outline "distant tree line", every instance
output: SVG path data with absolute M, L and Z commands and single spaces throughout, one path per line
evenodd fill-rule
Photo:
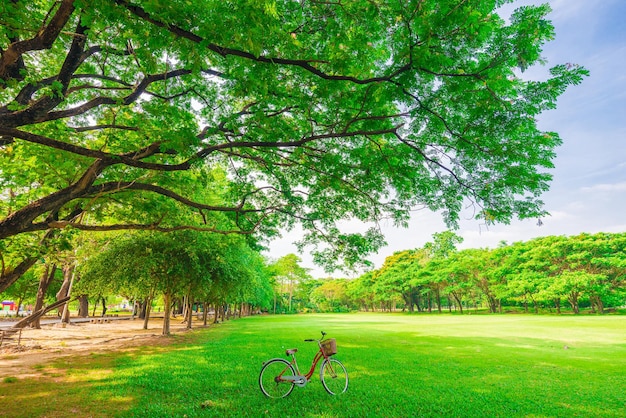
M 626 233 L 583 234 L 575 236 L 550 236 L 512 244 L 503 243 L 496 249 L 468 249 L 457 251 L 455 246 L 462 240 L 450 231 L 434 235 L 434 241 L 421 248 L 397 252 L 388 257 L 381 268 L 367 273 L 354 280 L 342 279 L 329 279 L 306 285 L 308 298 L 302 304 L 306 309 L 324 311 L 365 310 L 437 312 L 466 312 L 468 308 L 479 308 L 494 313 L 502 313 L 508 310 L 522 310 L 526 312 L 545 310 L 560 313 L 564 310 L 578 314 L 583 308 L 595 313 L 603 313 L 626 305 Z
M 123 296 L 134 307 L 133 314 L 148 321 L 153 305 L 163 309 L 163 334 L 169 333 L 170 318 L 179 316 L 191 327 L 194 314 L 207 323 L 260 312 L 271 313 L 375 311 L 448 312 L 466 313 L 477 309 L 494 313 L 511 311 L 536 312 L 542 311 L 579 313 L 583 310 L 600 314 L 626 306 L 626 233 L 583 234 L 571 237 L 551 236 L 508 245 L 504 242 L 496 249 L 455 249 L 462 239 L 450 231 L 435 234 L 432 241 L 421 248 L 397 252 L 387 258 L 380 269 L 370 271 L 355 279 L 328 279 L 314 280 L 296 255 L 289 254 L 271 262 L 263 258 L 254 240 L 247 236 L 210 234 L 185 230 L 167 234 L 145 231 L 90 235 L 87 240 L 83 233 L 73 237 L 66 249 L 44 259 L 0 296 L 4 299 L 15 299 L 18 305 L 31 302 L 35 310 L 69 295 L 76 299 L 78 316 L 105 314 L 110 301 Z

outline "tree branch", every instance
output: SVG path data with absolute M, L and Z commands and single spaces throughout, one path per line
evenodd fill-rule
M 97 195 L 103 193 L 131 190 L 150 191 L 173 199 L 187 206 L 199 209 L 221 212 L 256 213 L 265 211 L 269 209 L 243 209 L 246 199 L 244 198 L 241 203 L 236 206 L 230 207 L 208 205 L 193 201 L 182 196 L 169 189 L 159 186 L 150 184 L 135 182 L 109 182 L 92 186 L 86 193 L 88 195 Z M 257 188 L 257 191 L 262 190 Z
M 125 8 L 138 17 L 157 26 L 165 29 L 175 35 L 198 44 L 206 45 L 206 48 L 224 57 L 229 56 L 234 56 L 258 62 L 275 65 L 274 64 L 298 67 L 303 69 L 323 79 L 337 81 L 348 81 L 357 84 L 368 84 L 389 81 L 395 77 L 411 68 L 411 64 L 405 64 L 387 76 L 375 77 L 364 79 L 351 76 L 329 74 L 320 70 L 311 64 L 313 62 L 321 62 L 318 60 L 310 60 L 288 59 L 276 57 L 267 57 L 263 55 L 257 56 L 251 53 L 222 46 L 212 43 L 190 31 L 184 29 L 176 25 L 163 22 L 152 17 L 143 8 L 131 4 L 125 0 L 114 0 L 117 4 Z
M 62 229 L 67 227 L 71 227 L 83 231 L 89 231 L 93 232 L 98 231 L 138 230 L 149 230 L 161 232 L 172 232 L 182 230 L 193 230 L 203 232 L 210 232 L 224 235 L 239 234 L 249 235 L 255 233 L 260 223 L 255 224 L 253 228 L 249 230 L 243 230 L 239 229 L 231 230 L 221 230 L 215 227 L 200 227 L 192 225 L 180 225 L 172 227 L 163 227 L 156 224 L 123 224 L 101 225 L 88 225 L 66 221 L 54 221 L 46 223 L 41 223 L 33 224 L 33 230 Z
M 74 4 L 74 0 L 63 0 L 59 2 L 59 7 L 47 26 L 43 28 L 32 38 L 27 40 L 14 42 L 10 44 L 0 57 L 0 80 L 6 80 L 11 79 L 12 68 L 18 61 L 24 53 L 31 51 L 46 49 L 50 49 L 75 9 Z

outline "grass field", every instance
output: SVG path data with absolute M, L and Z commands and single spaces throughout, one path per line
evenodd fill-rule
M 48 371 L 43 378 L 10 379 L 0 383 L 0 393 L 11 394 L 0 405 L 0 415 L 10 417 L 120 416 L 127 417 L 239 417 L 575 417 L 626 417 L 626 316 L 428 315 L 376 314 L 344 314 L 336 315 L 261 316 L 232 321 L 182 337 L 174 346 L 146 348 L 125 353 L 98 354 L 42 366 Z M 286 348 L 299 347 L 298 358 L 302 369 L 307 369 L 316 347 L 301 341 L 306 338 L 318 338 L 320 329 L 337 339 L 339 350 L 337 356 L 348 368 L 351 383 L 347 393 L 334 397 L 325 392 L 316 374 L 313 381 L 304 388 L 297 388 L 285 399 L 274 400 L 263 397 L 256 382 L 263 360 L 283 356 Z

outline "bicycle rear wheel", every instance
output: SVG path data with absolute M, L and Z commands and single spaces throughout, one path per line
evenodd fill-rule
M 343 364 L 339 360 L 332 358 L 328 358 L 322 363 L 320 371 L 320 378 L 323 385 L 327 392 L 333 395 L 344 393 L 347 390 L 349 382 L 347 371 Z
M 282 398 L 288 396 L 292 391 L 294 387 L 293 379 L 291 380 L 283 380 L 283 377 L 287 378 L 295 376 L 295 372 L 294 369 L 290 363 L 283 359 L 278 358 L 267 361 L 262 368 L 259 377 L 259 385 L 263 394 L 271 398 Z

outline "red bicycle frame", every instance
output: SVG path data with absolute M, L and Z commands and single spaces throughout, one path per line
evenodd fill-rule
M 303 386 L 307 382 L 309 382 L 316 368 L 318 363 L 322 358 L 327 359 L 330 357 L 325 354 L 322 348 L 320 341 L 314 340 L 318 343 L 319 349 L 314 358 L 310 369 L 305 375 L 301 375 L 297 361 L 295 355 L 298 349 L 290 349 L 286 350 L 286 355 L 290 355 L 292 358 L 290 363 L 294 368 L 297 375 L 288 379 L 287 378 L 283 379 L 283 374 L 288 370 L 287 366 L 274 380 L 281 381 L 289 381 L 294 383 L 299 386 Z M 306 378 L 306 382 L 299 381 L 297 379 L 302 377 Z
M 328 357 L 323 352 L 321 346 L 319 350 L 316 354 L 314 358 L 310 369 L 307 374 L 304 375 L 308 381 L 310 380 L 320 359 L 322 358 L 327 359 Z M 295 356 L 295 352 L 291 352 L 292 360 L 291 364 L 293 364 L 296 372 L 299 376 L 301 374 Z

